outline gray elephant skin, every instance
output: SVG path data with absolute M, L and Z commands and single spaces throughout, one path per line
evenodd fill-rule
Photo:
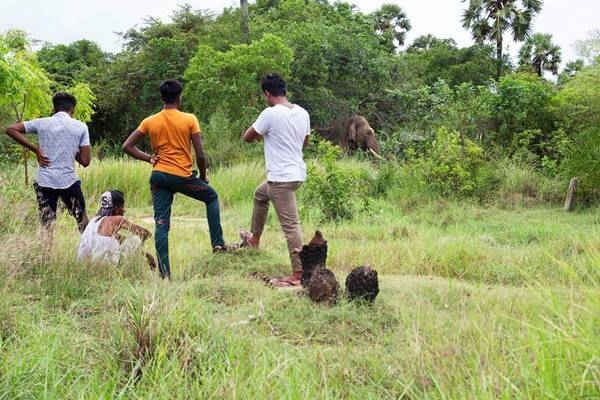
M 379 155 L 380 147 L 373 129 L 365 118 L 359 115 L 355 115 L 351 117 L 339 119 L 333 122 L 331 126 L 327 128 L 316 128 L 315 131 L 321 136 L 331 142 L 340 146 L 348 155 L 359 149 L 373 153 L 377 157 L 382 157 Z

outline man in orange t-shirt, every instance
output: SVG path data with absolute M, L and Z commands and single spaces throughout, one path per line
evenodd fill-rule
M 218 196 L 216 192 L 208 183 L 206 176 L 206 163 L 202 143 L 200 126 L 195 115 L 180 111 L 182 86 L 180 82 L 173 80 L 167 80 L 161 84 L 160 91 L 164 106 L 160 112 L 144 119 L 137 129 L 127 138 L 123 145 L 123 150 L 134 158 L 151 163 L 153 167 L 150 181 L 155 221 L 155 243 L 161 277 L 170 279 L 170 268 L 168 248 L 168 236 L 172 202 L 175 193 L 180 193 L 206 203 L 207 216 L 213 252 L 225 251 L 225 247 L 220 219 Z M 145 136 L 149 136 L 154 155 L 150 155 L 140 150 L 135 144 Z M 199 172 L 199 178 L 192 169 L 191 143 L 195 150 Z

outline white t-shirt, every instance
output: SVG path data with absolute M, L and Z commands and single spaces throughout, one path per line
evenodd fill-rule
M 305 138 L 310 132 L 310 120 L 308 112 L 297 104 L 290 108 L 283 105 L 275 105 L 262 111 L 252 128 L 264 138 L 264 150 L 267 173 L 267 180 L 273 182 L 294 182 L 299 181 L 303 182 L 306 178 L 306 165 L 303 160 L 303 146 Z

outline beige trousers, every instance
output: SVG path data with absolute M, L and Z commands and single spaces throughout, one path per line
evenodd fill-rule
M 266 181 L 257 187 L 254 194 L 254 204 L 251 227 L 252 233 L 258 235 L 262 234 L 268 213 L 270 200 L 273 204 L 286 239 L 293 272 L 303 271 L 302 270 L 299 254 L 293 250 L 302 248 L 302 235 L 295 194 L 295 191 L 301 186 L 302 182 L 268 182 Z

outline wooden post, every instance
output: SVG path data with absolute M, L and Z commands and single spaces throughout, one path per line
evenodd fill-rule
M 578 181 L 579 180 L 575 177 L 571 179 L 568 189 L 565 201 L 564 209 L 567 213 L 573 211 L 575 198 L 575 194 Z

